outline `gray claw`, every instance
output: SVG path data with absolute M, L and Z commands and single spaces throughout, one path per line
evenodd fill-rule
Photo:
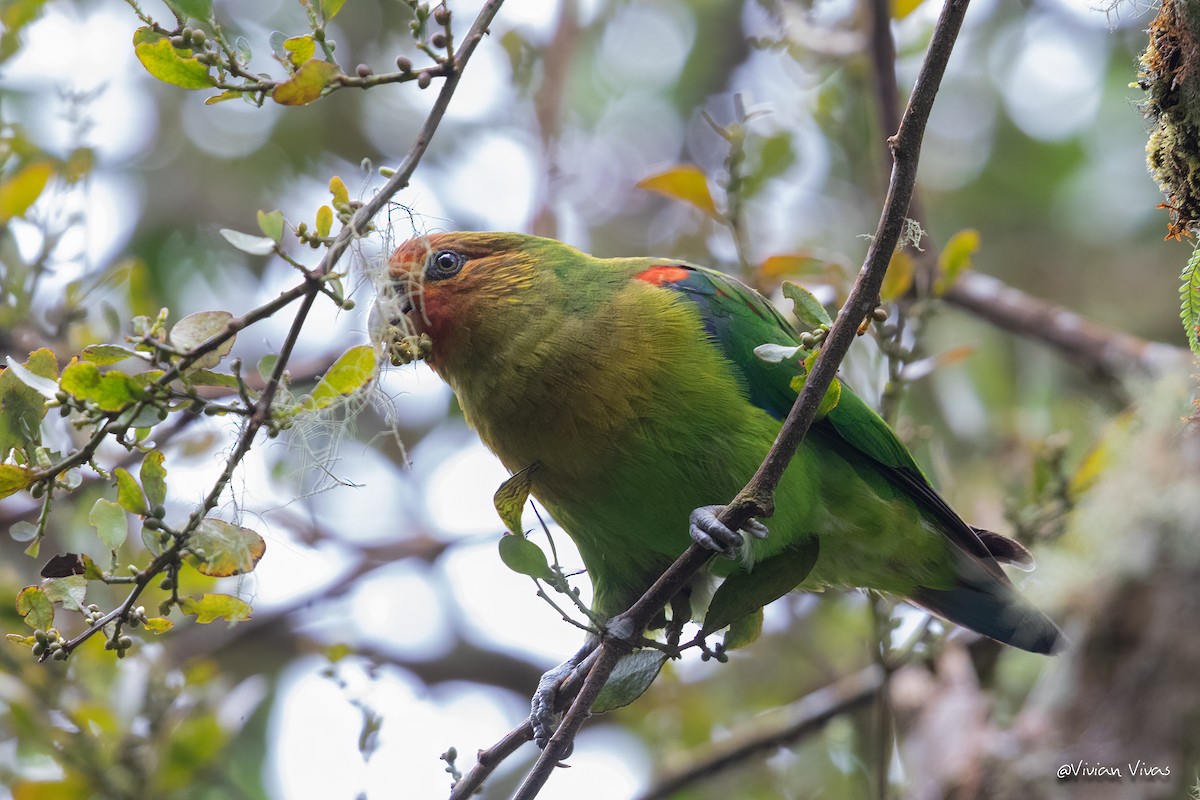
M 540 680 L 531 701 L 531 709 L 530 718 L 533 729 L 535 743 L 539 749 L 544 749 L 557 728 L 562 715 L 556 710 L 559 688 L 562 683 L 597 646 L 597 642 L 589 637 L 577 652 L 561 664 L 545 673 Z
M 696 508 L 690 516 L 690 535 L 694 542 L 727 558 L 733 559 L 737 557 L 739 549 L 745 544 L 745 535 L 758 539 L 765 539 L 769 533 L 767 527 L 757 520 L 751 519 L 738 531 L 733 531 L 721 522 L 717 516 L 725 509 L 718 504 Z

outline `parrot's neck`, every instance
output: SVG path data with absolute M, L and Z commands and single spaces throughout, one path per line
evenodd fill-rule
M 646 343 L 639 343 L 636 329 L 615 321 L 616 308 L 604 303 L 587 317 L 544 307 L 506 308 L 505 321 L 520 320 L 520 325 L 497 326 L 494 316 L 463 320 L 444 349 L 440 349 L 434 335 L 433 367 L 452 385 L 467 418 L 486 444 L 510 470 L 517 471 L 536 461 L 556 472 L 583 477 L 584 466 L 601 458 L 616 433 L 630 425 L 636 416 L 634 387 L 645 380 L 631 354 Z M 460 339 L 469 339 L 469 347 L 459 347 Z

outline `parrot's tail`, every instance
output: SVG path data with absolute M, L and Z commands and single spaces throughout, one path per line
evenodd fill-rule
M 1023 597 L 1007 579 L 990 571 L 979 560 L 960 551 L 957 555 L 958 584 L 948 589 L 919 588 L 908 598 L 914 603 L 943 618 L 996 640 L 1031 652 L 1049 654 L 1061 650 L 1066 644 L 1065 637 L 1055 623 Z

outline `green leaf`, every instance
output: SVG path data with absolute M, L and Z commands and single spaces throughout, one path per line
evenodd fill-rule
M 110 550 L 115 551 L 124 543 L 128 533 L 128 525 L 124 509 L 120 505 L 103 498 L 98 498 L 89 513 L 88 522 L 96 528 L 100 539 Z
M 174 627 L 173 621 L 167 618 L 161 617 L 153 617 L 147 619 L 143 625 L 145 629 L 156 635 L 160 635 L 170 630 Z
M 49 350 L 42 349 L 30 355 L 25 365 L 18 364 L 10 357 L 6 358 L 9 367 L 0 374 L 0 460 L 4 459 L 12 448 L 36 447 L 41 441 L 40 425 L 47 412 L 46 401 L 56 396 L 59 390 L 57 383 L 57 361 Z
M 653 649 L 642 649 L 624 656 L 616 665 L 598 696 L 592 708 L 592 713 L 605 713 L 629 705 L 641 696 L 656 678 L 667 658 L 666 653 Z
M 164 0 L 169 7 L 184 17 L 202 21 L 209 21 L 212 17 L 212 0 Z
M 332 19 L 341 9 L 346 0 L 320 0 L 320 7 L 323 18 L 327 21 Z
M 47 598 L 53 603 L 62 603 L 64 607 L 74 611 L 81 609 L 86 596 L 87 584 L 87 578 L 83 575 L 73 575 L 65 577 L 50 578 L 43 581 L 41 586 Z
M 35 644 L 37 640 L 33 635 L 27 636 L 21 636 L 17 634 L 12 634 L 10 633 L 5 635 L 7 640 L 15 645 L 31 647 Z
M 320 97 L 324 89 L 334 81 L 341 73 L 336 65 L 323 60 L 311 59 L 302 65 L 290 79 L 278 85 L 271 94 L 273 100 L 282 105 L 305 105 Z
M 178 797 L 190 795 L 198 781 L 203 781 L 203 776 L 210 771 L 220 770 L 224 765 L 220 759 L 228 744 L 231 732 L 222 725 L 214 713 L 197 709 L 172 726 L 170 736 L 166 737 L 158 751 L 160 755 L 154 775 L 154 783 L 159 797 Z M 193 681 L 187 680 L 188 687 L 193 686 Z
M 840 403 L 841 384 L 839 380 L 835 378 L 830 385 L 817 410 L 815 420 L 821 420 Z M 804 360 L 804 373 L 793 377 L 790 382 L 791 388 L 798 393 L 803 389 L 807 375 L 811 371 L 820 351 L 814 351 Z
M 149 510 L 142 489 L 132 475 L 123 468 L 115 468 L 114 473 L 117 489 L 117 503 L 126 510 L 132 513 L 140 515 L 147 515 Z
M 372 345 L 358 345 L 345 352 L 330 368 L 303 404 L 308 411 L 326 409 L 340 398 L 351 395 L 365 387 L 374 378 L 376 371 L 376 353 Z
M 554 580 L 554 574 L 550 568 L 545 554 L 537 545 L 520 535 L 506 534 L 499 539 L 498 547 L 501 560 L 512 571 L 538 579 L 550 581 Z
M 233 315 L 226 311 L 205 311 L 191 314 L 180 320 L 170 331 L 169 338 L 173 346 L 182 351 L 189 352 L 216 336 L 225 332 Z M 193 362 L 189 370 L 210 369 L 218 365 L 222 358 L 230 352 L 236 340 L 236 334 L 226 339 L 212 351 Z
M 683 201 L 699 209 L 712 218 L 719 220 L 721 216 L 717 210 L 709 188 L 706 175 L 699 167 L 689 164 L 683 164 L 643 179 L 636 184 L 636 188 L 652 191 L 674 199 Z
M 275 368 L 278 358 L 278 354 L 267 354 L 260 359 L 257 365 L 257 371 L 264 382 L 269 380 Z
M 141 530 L 141 537 L 143 544 L 149 552 L 156 556 L 162 553 L 165 547 L 164 540 L 165 535 L 158 529 L 153 529 L 143 526 Z
M 79 400 L 94 402 L 102 411 L 120 411 L 140 400 L 144 395 L 143 391 L 131 377 L 119 371 L 111 371 L 102 375 L 95 364 L 88 362 L 75 362 L 66 367 L 60 380 L 61 389 Z
M 972 256 L 977 252 L 980 246 L 980 235 L 975 229 L 962 229 L 950 237 L 939 256 L 937 266 L 938 275 L 933 288 L 934 294 L 939 297 L 952 286 L 962 272 L 970 268 Z
M 763 612 L 761 608 L 732 622 L 724 638 L 724 645 L 726 650 L 739 649 L 750 645 L 760 637 L 763 625 Z
M 0 498 L 6 497 L 28 487 L 32 483 L 33 473 L 24 467 L 7 464 L 0 464 Z
M 1181 284 L 1180 292 L 1181 308 L 1181 319 L 1183 323 L 1189 345 L 1192 351 L 1196 356 L 1200 357 L 1200 248 L 1195 248 L 1180 276 Z
M 311 35 L 304 35 L 285 39 L 280 45 L 286 53 L 288 61 L 292 68 L 298 68 L 315 56 L 315 41 Z
M 188 598 L 183 598 L 180 605 L 184 614 L 197 617 L 196 622 L 202 624 L 207 624 L 219 619 L 226 619 L 231 622 L 235 622 L 249 619 L 252 609 L 250 605 L 239 598 L 224 594 L 206 593 L 200 599 Z
M 53 165 L 45 160 L 29 164 L 7 179 L 0 183 L 0 224 L 4 224 L 13 218 L 22 216 L 34 203 L 42 193 L 54 171 Z
M 82 360 L 88 361 L 100 366 L 110 365 L 136 356 L 136 352 L 117 345 L 92 345 L 84 348 L 80 355 Z
M 212 87 L 215 83 L 209 72 L 209 67 L 196 59 L 191 50 L 175 48 L 168 38 L 144 26 L 136 31 L 134 39 L 135 54 L 146 70 L 152 75 L 162 81 L 186 89 L 202 89 Z
M 795 315 L 800 322 L 811 328 L 816 328 L 822 325 L 832 325 L 832 321 L 827 311 L 817 298 L 804 287 L 789 281 L 784 281 L 781 288 L 785 297 L 793 302 Z
M 200 386 L 208 386 L 238 389 L 240 384 L 234 375 L 225 373 L 218 373 L 205 369 L 198 369 L 187 374 L 186 381 L 189 385 Z
M 779 176 L 795 163 L 796 158 L 790 133 L 785 131 L 764 139 L 752 138 L 749 143 L 752 153 L 756 156 L 754 167 L 742 179 L 740 193 L 743 198 L 748 198 L 757 194 L 771 179 Z
M 521 522 L 525 504 L 529 497 L 533 475 L 540 466 L 535 462 L 514 474 L 501 485 L 495 493 L 493 500 L 495 507 L 506 527 L 513 534 L 522 536 L 523 530 Z
M 193 550 L 203 550 L 204 559 L 196 558 L 194 566 L 203 574 L 215 577 L 225 577 L 251 572 L 265 553 L 266 545 L 262 537 L 254 531 L 214 518 L 203 519 L 188 540 L 188 547 Z
M 16 595 L 16 608 L 17 612 L 28 626 L 37 630 L 47 630 L 53 626 L 54 614 L 53 605 L 43 590 L 37 586 L 27 586 Z
M 816 536 L 797 541 L 778 553 L 756 565 L 751 571 L 737 572 L 725 579 L 714 595 L 705 617 L 702 629 L 705 634 L 717 631 L 736 622 L 796 588 L 808 575 L 816 561 L 819 549 Z
M 279 243 L 282 239 L 284 227 L 284 218 L 281 210 L 275 210 L 269 213 L 259 210 L 257 213 L 257 220 L 261 231 L 270 239 L 275 243 Z

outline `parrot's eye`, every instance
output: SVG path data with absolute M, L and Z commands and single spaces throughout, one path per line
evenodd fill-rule
M 457 274 L 462 268 L 466 259 L 460 254 L 453 251 L 443 250 L 432 254 L 427 262 L 426 275 L 431 280 L 445 279 Z

